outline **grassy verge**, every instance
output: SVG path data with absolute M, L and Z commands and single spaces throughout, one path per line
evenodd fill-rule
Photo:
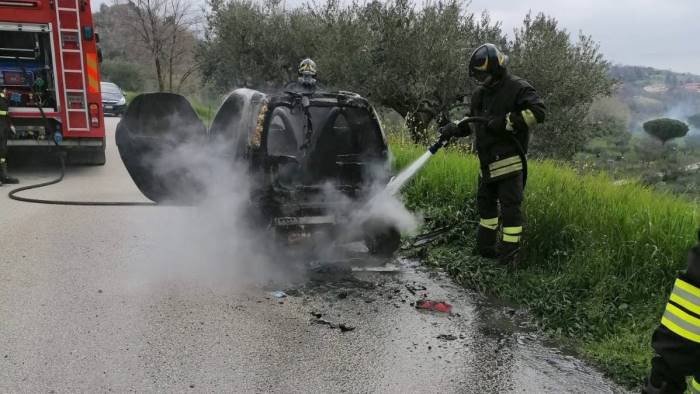
M 569 341 L 579 352 L 622 384 L 637 385 L 648 371 L 650 352 L 649 341 L 677 272 L 685 267 L 685 254 L 693 244 L 698 218 L 697 206 L 672 195 L 652 191 L 636 184 L 617 186 L 605 175 L 581 176 L 571 169 L 551 162 L 531 163 L 524 207 L 526 218 L 526 251 L 522 267 L 513 272 L 470 256 L 476 226 L 471 221 L 478 220 L 474 203 L 478 166 L 476 158 L 449 151 L 437 154 L 403 192 L 409 207 L 425 213 L 430 227 L 451 226 L 452 231 L 441 243 L 431 246 L 426 253 L 426 262 L 444 267 L 462 284 L 529 308 L 544 328 L 559 338 Z M 424 152 L 424 148 L 396 141 L 392 145 L 396 168 L 402 168 Z
M 218 109 L 218 107 L 216 107 L 202 103 L 197 100 L 193 98 L 189 98 L 190 103 L 191 103 L 193 108 L 199 117 L 205 124 L 205 125 L 209 126 L 214 117 L 215 113 Z
M 125 91 L 124 94 L 127 101 L 127 103 L 132 103 L 130 102 L 134 99 L 133 98 L 142 93 L 130 91 Z

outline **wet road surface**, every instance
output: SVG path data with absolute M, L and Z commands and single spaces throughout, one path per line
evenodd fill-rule
M 441 273 L 423 271 L 413 261 L 395 261 L 387 272 L 356 271 L 344 274 L 302 276 L 287 280 L 281 270 L 253 270 L 243 261 L 234 269 L 207 260 L 228 260 L 240 245 L 232 244 L 198 258 L 198 248 L 209 248 L 208 236 L 198 237 L 197 221 L 188 208 L 116 207 L 63 207 L 28 204 L 7 200 L 8 187 L 1 187 L 0 206 L 0 392 L 224 392 L 327 393 L 332 392 L 451 393 L 625 393 L 581 361 L 543 345 L 537 336 L 519 327 L 519 314 L 509 308 L 491 306 L 453 284 Z M 44 198 L 145 201 L 124 170 L 114 146 L 110 146 L 106 167 L 70 169 L 64 183 L 24 195 Z M 412 304 L 423 297 L 452 303 L 453 314 L 418 311 Z M 51 168 L 30 166 L 13 171 L 27 184 L 54 176 Z M 167 232 L 170 225 L 184 221 L 193 225 L 184 232 Z M 275 290 L 285 290 L 286 298 L 274 297 Z M 112 131 L 117 120 L 107 119 Z M 342 323 L 348 332 L 336 327 Z

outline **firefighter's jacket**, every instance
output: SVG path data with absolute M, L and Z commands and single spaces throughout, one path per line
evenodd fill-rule
M 511 74 L 507 73 L 498 81 L 488 87 L 482 86 L 474 92 L 471 102 L 471 115 L 503 120 L 497 130 L 492 127 L 500 122 L 490 122 L 491 126 L 480 124 L 472 124 L 476 139 L 475 143 L 481 165 L 482 176 L 487 180 L 494 180 L 521 171 L 524 163 L 520 160 L 517 144 L 513 140 L 513 135 L 523 150 L 523 156 L 527 151 L 531 128 L 545 120 L 545 105 L 533 87 L 525 80 Z
M 318 91 L 325 90 L 316 79 L 305 80 L 304 78 L 300 78 L 296 81 L 292 81 L 286 84 L 284 88 L 284 92 L 291 92 L 299 94 L 312 94 Z
M 657 379 L 665 381 L 671 384 L 677 382 L 685 387 L 685 377 L 690 376 L 695 377 L 691 382 L 691 393 L 700 393 L 700 243 L 690 251 L 688 259 L 688 272 L 680 275 L 676 281 L 661 319 L 660 325 L 654 333 L 652 340 L 652 346 L 657 354 L 653 361 L 652 377 L 657 374 Z

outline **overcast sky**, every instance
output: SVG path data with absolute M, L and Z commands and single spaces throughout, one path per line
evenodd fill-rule
M 648 66 L 682 72 L 700 73 L 700 0 L 500 0 L 472 0 L 470 9 L 478 14 L 487 9 L 494 20 L 502 21 L 505 32 L 511 33 L 513 28 L 520 25 L 524 17 L 531 9 L 533 13 L 543 12 L 556 18 L 564 28 L 574 35 L 581 31 L 592 36 L 598 42 L 605 57 L 613 63 Z M 92 9 L 96 11 L 101 3 L 111 4 L 112 0 L 92 0 Z M 303 0 L 287 0 L 288 5 L 299 4 Z

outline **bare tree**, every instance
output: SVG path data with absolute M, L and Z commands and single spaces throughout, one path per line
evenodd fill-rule
M 192 3 L 186 0 L 129 0 L 130 9 L 133 13 L 133 18 L 129 18 L 126 22 L 136 34 L 137 39 L 147 50 L 154 65 L 159 91 L 179 91 L 188 78 L 190 78 L 199 66 L 193 57 L 196 40 L 193 31 L 194 26 L 199 22 L 199 15 Z

